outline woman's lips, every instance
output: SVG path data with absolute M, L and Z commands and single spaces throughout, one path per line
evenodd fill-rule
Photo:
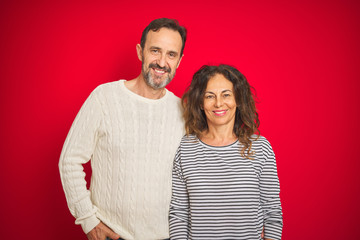
M 216 116 L 224 116 L 226 114 L 227 110 L 215 110 L 213 111 Z

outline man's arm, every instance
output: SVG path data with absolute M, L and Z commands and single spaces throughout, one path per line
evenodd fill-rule
M 82 106 L 73 123 L 64 144 L 60 158 L 59 164 L 60 176 L 70 212 L 76 219 L 75 223 L 81 225 L 86 234 L 101 222 L 96 218 L 95 214 L 97 209 L 93 204 L 90 198 L 90 193 L 86 186 L 85 175 L 82 165 L 90 160 L 96 145 L 97 139 L 98 129 L 102 119 L 102 113 L 100 104 L 97 99 L 96 95 L 96 91 L 95 89 Z

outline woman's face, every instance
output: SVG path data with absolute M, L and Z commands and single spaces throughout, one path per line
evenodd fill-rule
M 203 108 L 206 116 L 209 129 L 213 127 L 225 126 L 226 125 L 233 128 L 235 121 L 236 103 L 233 86 L 232 82 L 228 80 L 221 74 L 216 74 L 215 76 L 209 79 L 204 95 Z

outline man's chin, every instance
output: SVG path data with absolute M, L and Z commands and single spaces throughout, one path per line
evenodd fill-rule
M 172 80 L 168 80 L 170 79 L 166 77 L 167 78 L 161 79 L 151 80 L 149 85 L 153 87 L 154 89 L 158 89 L 166 87 L 170 82 Z
M 153 83 L 149 85 L 155 90 L 161 89 L 165 87 L 166 87 L 167 84 L 162 84 L 164 83 L 155 84 Z
M 146 84 L 155 90 L 157 90 L 165 87 L 171 82 L 172 78 L 170 80 L 170 73 L 167 73 L 161 76 L 158 76 L 153 73 L 150 71 L 143 76 L 146 76 L 144 80 L 145 80 Z

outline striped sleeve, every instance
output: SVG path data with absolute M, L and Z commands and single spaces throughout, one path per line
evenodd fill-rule
M 275 155 L 269 142 L 263 137 L 262 148 L 262 160 L 264 164 L 261 172 L 260 179 L 260 199 L 262 207 L 264 211 L 264 219 L 265 239 L 275 239 L 273 240 L 281 239 L 283 223 L 282 215 L 282 211 L 279 194 L 280 192 L 279 179 L 278 179 Z
M 189 217 L 189 201 L 187 192 L 186 188 L 186 184 L 183 176 L 181 164 L 181 151 L 179 146 L 176 154 L 173 166 L 172 177 L 172 197 L 170 206 L 169 223 L 170 236 L 171 240 L 181 240 L 188 239 L 189 223 L 188 219 Z

